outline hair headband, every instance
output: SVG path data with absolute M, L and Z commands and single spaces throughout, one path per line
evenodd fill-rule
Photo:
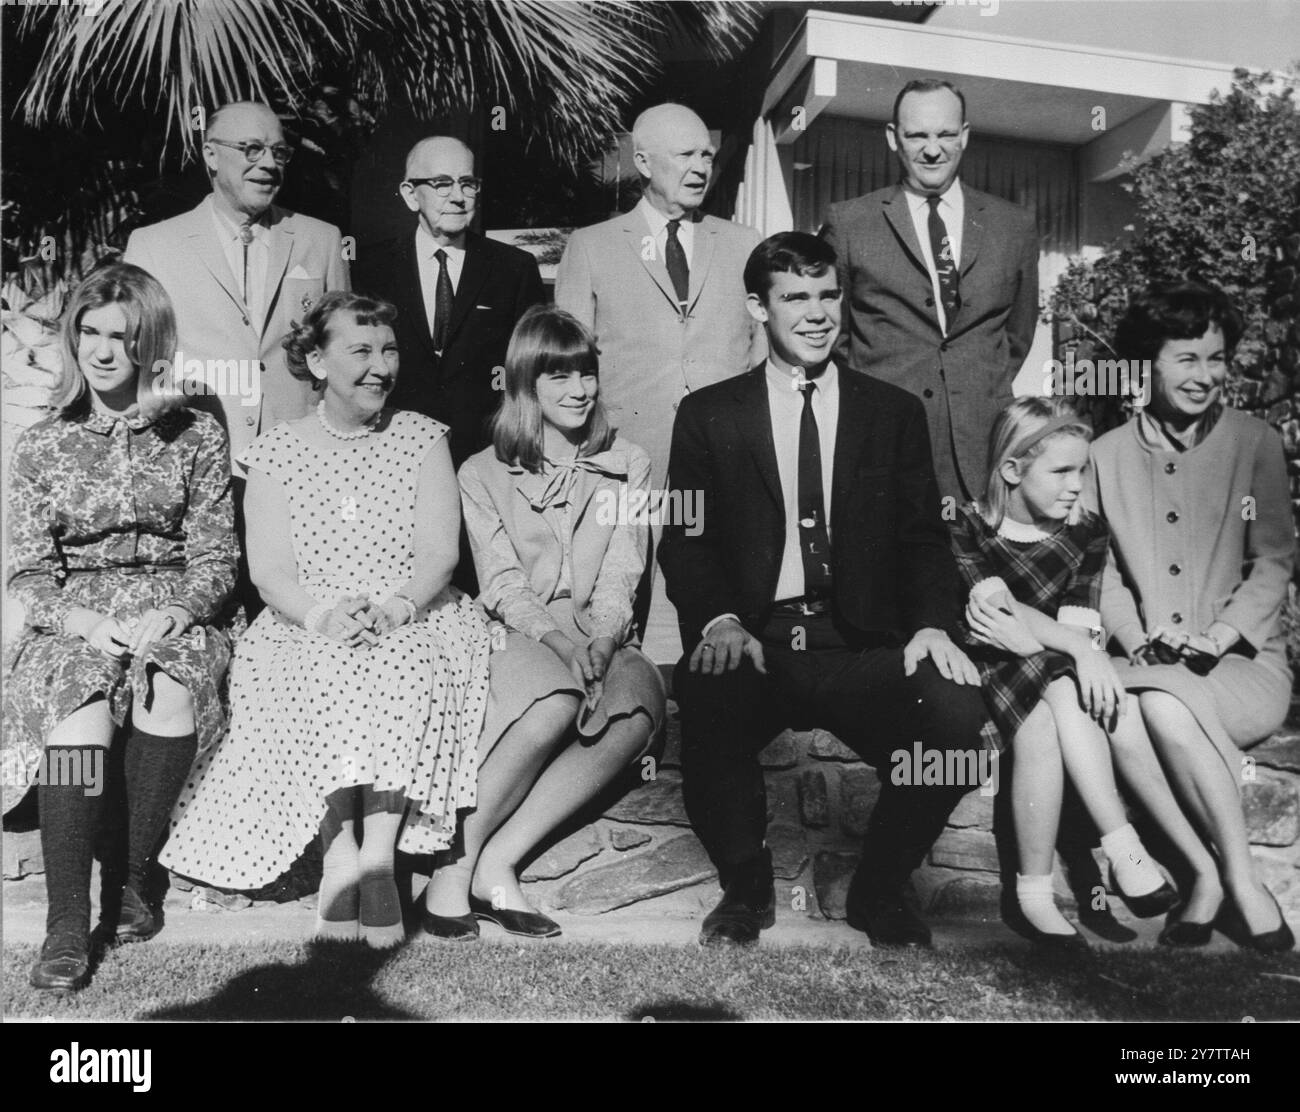
M 1087 419 L 1076 414 L 1062 414 L 1050 418 L 1039 428 L 1020 439 L 1004 455 L 1003 460 L 1012 460 L 1021 458 L 1028 450 L 1051 434 L 1069 426 L 1082 426 L 1091 428 Z

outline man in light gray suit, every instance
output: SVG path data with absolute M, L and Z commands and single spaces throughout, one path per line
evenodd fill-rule
M 178 346 L 188 367 L 175 368 L 179 376 L 204 379 L 208 389 L 194 401 L 217 416 L 226 428 L 234 456 L 275 423 L 305 415 L 313 401 L 311 386 L 289 375 L 281 343 L 293 321 L 300 321 L 314 302 L 328 290 L 351 288 L 339 230 L 327 223 L 272 205 L 293 149 L 286 142 L 277 116 L 267 105 L 240 101 L 219 108 L 208 120 L 202 152 L 213 186 L 213 192 L 188 213 L 134 231 L 128 242 L 123 259 L 152 273 L 170 296 L 177 316 Z
M 599 348 L 601 397 L 619 433 L 650 453 L 654 486 L 664 487 L 675 408 L 685 394 L 746 371 L 766 358 L 765 336 L 748 312 L 742 275 L 747 258 L 762 238 L 755 229 L 699 213 L 710 180 L 715 152 L 704 121 L 684 106 L 664 103 L 641 114 L 633 125 L 634 160 L 645 187 L 642 199 L 630 212 L 572 234 L 559 265 L 554 301 L 594 331 Z M 655 584 L 644 650 L 658 663 L 674 663 L 681 653 L 675 613 Z M 656 543 L 662 523 L 653 521 Z
M 962 184 L 957 174 L 969 137 L 964 96 L 948 82 L 928 79 L 909 82 L 899 93 L 886 137 L 902 168 L 902 183 L 831 206 L 822 233 L 839 257 L 841 285 L 845 292 L 845 325 L 835 356 L 841 363 L 901 387 L 918 396 L 925 408 L 940 494 L 963 502 L 983 494 L 988 475 L 987 442 L 995 416 L 1012 398 L 1012 384 L 1032 344 L 1038 309 L 1038 237 L 1032 212 Z

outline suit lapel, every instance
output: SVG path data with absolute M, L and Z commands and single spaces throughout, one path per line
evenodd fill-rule
M 466 254 L 453 304 L 446 341 L 449 348 L 458 332 L 477 303 L 477 297 L 489 274 L 486 254 L 478 237 L 469 234 L 466 240 Z
M 405 275 L 405 280 L 398 283 L 395 289 L 400 299 L 399 309 L 402 319 L 410 323 L 408 332 L 415 337 L 423 357 L 432 358 L 432 324 L 429 320 L 421 280 L 420 269 L 413 236 L 408 236 L 402 241 L 400 253 L 397 263 L 399 276 Z
M 269 257 L 262 311 L 263 330 L 271 318 L 291 256 L 294 242 L 294 230 L 292 218 L 285 211 L 273 207 L 271 223 L 268 232 Z M 295 307 L 290 307 L 291 318 L 299 310 Z
M 739 380 L 736 396 L 738 402 L 735 419 L 743 438 L 749 449 L 764 486 L 784 518 L 784 502 L 772 428 L 770 408 L 768 401 L 765 368 L 763 363 L 752 375 L 746 375 Z
M 679 313 L 677 298 L 663 260 L 651 236 L 649 226 L 637 210 L 633 210 L 625 215 L 622 226 L 627 247 L 634 252 L 641 265 L 655 282 L 672 307 L 675 315 Z
M 830 516 L 833 528 L 836 521 L 842 522 L 850 511 L 850 498 L 853 491 L 853 480 L 866 438 L 866 432 L 871 426 L 871 415 L 860 390 L 856 375 L 840 367 L 838 373 L 840 400 L 836 430 L 836 442 L 833 468 Z
M 713 259 L 717 234 L 716 227 L 706 218 L 695 224 L 692 257 L 689 274 L 688 311 L 693 310 L 701 294 Z
M 189 243 L 203 265 L 234 304 L 242 317 L 247 314 L 233 274 L 217 236 L 210 198 L 190 212 L 190 220 L 187 234 Z
M 905 248 L 914 263 L 929 279 L 929 271 L 925 262 L 924 253 L 916 232 L 904 190 L 899 185 L 892 195 L 883 201 L 882 208 L 886 219 Z
M 972 190 L 963 187 L 965 210 L 964 215 L 960 275 L 963 280 L 973 265 L 983 242 L 985 227 L 984 213 L 986 207 L 982 195 Z

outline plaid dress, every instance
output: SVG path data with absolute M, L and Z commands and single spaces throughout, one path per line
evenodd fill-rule
M 1009 540 L 987 524 L 974 503 L 961 507 L 950 531 L 953 547 L 965 589 L 992 578 L 1000 578 L 1017 601 L 1071 625 L 1099 626 L 1101 575 L 1105 565 L 1109 532 L 1103 519 L 1086 511 L 1077 524 L 1064 526 L 1041 540 L 1022 542 Z M 975 642 L 965 624 L 966 650 L 980 671 L 989 718 L 981 732 L 986 744 L 999 751 L 1010 743 L 1053 679 L 1074 673 L 1073 660 L 1061 653 L 1044 651 L 1025 658 Z

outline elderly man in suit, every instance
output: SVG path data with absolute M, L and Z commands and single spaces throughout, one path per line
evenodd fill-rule
M 201 151 L 212 182 L 212 193 L 187 213 L 132 232 L 123 259 L 150 272 L 168 292 L 176 311 L 179 348 L 187 365 L 176 372 L 208 384 L 197 402 L 224 421 L 234 456 L 277 422 L 303 416 L 314 402 L 311 386 L 290 376 L 281 342 L 291 327 L 325 291 L 350 288 L 339 229 L 329 224 L 273 205 L 293 150 L 285 141 L 279 119 L 267 105 L 240 101 L 220 107 L 209 119 Z M 222 370 L 233 362 L 256 370 L 255 374 L 232 374 Z M 190 371 L 192 359 L 203 364 L 201 376 Z
M 458 139 L 436 135 L 417 142 L 407 156 L 400 191 L 407 208 L 417 216 L 413 232 L 360 253 L 353 274 L 356 289 L 391 301 L 398 309 L 396 333 L 402 366 L 389 405 L 421 412 L 450 426 L 451 457 L 457 466 L 489 443 L 487 424 L 499 403 L 503 386 L 499 373 L 514 326 L 528 308 L 546 299 L 536 259 L 524 250 L 490 240 L 470 230 L 482 187 L 472 151 Z
M 898 93 L 886 137 L 902 168 L 902 183 L 831 207 L 822 234 L 836 251 L 847 298 L 847 321 L 836 356 L 848 366 L 901 387 L 920 398 L 925 409 L 941 495 L 964 501 L 982 495 L 988 474 L 987 441 L 996 413 L 1012 400 L 1012 383 L 1031 346 L 1038 310 L 1038 240 L 1034 216 L 1025 209 L 963 185 L 957 175 L 970 132 L 962 93 L 946 81 L 911 81 Z
M 643 112 L 633 125 L 634 160 L 644 186 L 643 198 L 630 212 L 572 234 L 557 273 L 555 302 L 594 331 L 600 349 L 602 398 L 619 433 L 650 453 L 654 485 L 664 482 L 674 414 L 681 399 L 696 390 L 744 372 L 766 353 L 761 329 L 746 311 L 742 275 L 746 260 L 760 238 L 755 229 L 699 213 L 710 181 L 715 151 L 703 120 L 680 104 L 663 104 Z M 644 649 L 659 664 L 675 660 L 679 651 L 675 620 L 660 588 L 655 586 Z
M 765 325 L 771 356 L 747 374 L 692 394 L 680 405 L 673 432 L 669 484 L 673 490 L 702 492 L 701 529 L 668 523 L 659 555 L 687 649 L 676 670 L 674 687 L 681 714 L 683 787 L 689 819 L 719 871 L 724 896 L 702 926 L 702 943 L 753 943 L 774 918 L 773 861 L 764 841 L 767 816 L 760 752 L 785 726 L 828 728 L 881 770 L 881 791 L 848 896 L 848 921 L 879 945 L 928 946 L 929 929 L 903 902 L 903 890 L 975 776 L 897 776 L 898 755 L 918 744 L 946 770 L 975 770 L 984 713 L 977 670 L 949 636 L 958 622 L 958 576 L 939 506 L 923 409 L 910 394 L 871 377 L 842 372 L 831 356 L 840 326 L 842 296 L 833 249 L 812 235 L 791 231 L 768 238 L 754 251 L 744 272 L 749 311 Z

